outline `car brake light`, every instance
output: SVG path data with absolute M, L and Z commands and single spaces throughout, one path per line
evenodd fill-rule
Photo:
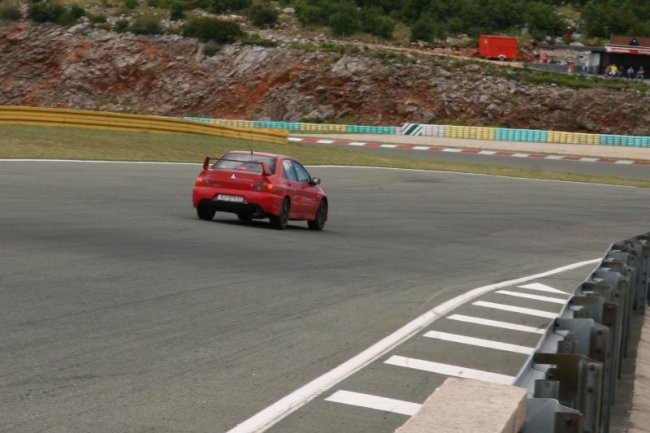
M 262 180 L 255 188 L 256 191 L 269 191 L 269 192 L 273 190 L 273 184 L 266 180 Z
M 199 175 L 196 180 L 195 185 L 196 186 L 209 186 L 209 182 L 208 181 L 207 176 L 203 175 Z

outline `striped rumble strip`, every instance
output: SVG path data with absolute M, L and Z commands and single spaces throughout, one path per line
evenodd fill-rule
M 341 140 L 294 137 L 289 137 L 289 141 L 294 142 L 310 144 L 331 144 L 347 146 L 391 149 L 455 153 L 484 155 L 523 158 L 528 158 L 554 160 L 560 160 L 580 162 L 603 163 L 625 165 L 650 165 L 650 160 L 635 160 L 573 156 L 567 155 L 556 155 L 536 153 L 526 153 L 518 152 L 486 150 L 471 148 L 461 148 L 430 146 L 419 146 L 404 144 L 386 144 L 374 142 L 361 142 Z

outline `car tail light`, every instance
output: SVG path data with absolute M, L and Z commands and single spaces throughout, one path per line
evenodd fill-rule
M 265 191 L 269 192 L 273 190 L 273 184 L 270 182 L 266 180 L 262 180 L 255 188 L 256 191 Z
M 195 183 L 195 186 L 209 186 L 209 182 L 208 177 L 202 174 L 198 176 Z

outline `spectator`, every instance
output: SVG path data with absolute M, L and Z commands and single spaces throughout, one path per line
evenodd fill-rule
M 618 69 L 616 64 L 611 64 L 609 67 L 609 76 L 612 77 L 617 77 L 618 75 Z
M 645 72 L 643 66 L 640 66 L 636 73 L 636 79 L 643 80 L 644 80 L 645 77 L 644 76 Z
M 634 78 L 636 73 L 634 68 L 632 67 L 634 66 L 630 66 L 627 70 L 627 78 L 632 79 Z

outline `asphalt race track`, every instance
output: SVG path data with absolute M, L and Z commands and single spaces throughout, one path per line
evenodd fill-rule
M 282 231 L 271 230 L 265 222 L 245 224 L 224 213 L 211 222 L 199 221 L 191 204 L 191 190 L 199 165 L 2 161 L 0 169 L 0 433 L 227 432 L 290 393 L 345 362 L 429 310 L 472 289 L 540 273 L 578 262 L 600 258 L 611 242 L 649 231 L 650 193 L 645 189 L 448 173 L 376 169 L 313 167 L 310 173 L 321 177 L 330 198 L 330 218 L 324 232 L 310 232 L 301 221 Z M 436 338 L 414 337 L 312 400 L 268 430 L 289 433 L 391 432 L 408 418 L 404 414 L 359 407 L 331 398 L 338 389 L 420 403 L 446 376 L 397 367 L 406 356 L 474 368 L 506 376 L 516 374 L 527 355 L 467 346 L 444 340 L 445 333 L 504 339 L 519 346 L 534 346 L 534 335 L 441 320 L 435 324 Z M 531 282 L 570 291 L 589 273 L 589 265 Z M 526 299 L 517 305 L 553 312 L 561 306 Z M 482 307 L 468 304 L 453 312 L 468 316 L 477 315 Z M 509 321 L 542 327 L 542 320 L 509 316 Z M 506 294 L 490 293 L 481 301 L 502 302 Z M 505 321 L 507 313 L 494 313 L 489 317 Z

